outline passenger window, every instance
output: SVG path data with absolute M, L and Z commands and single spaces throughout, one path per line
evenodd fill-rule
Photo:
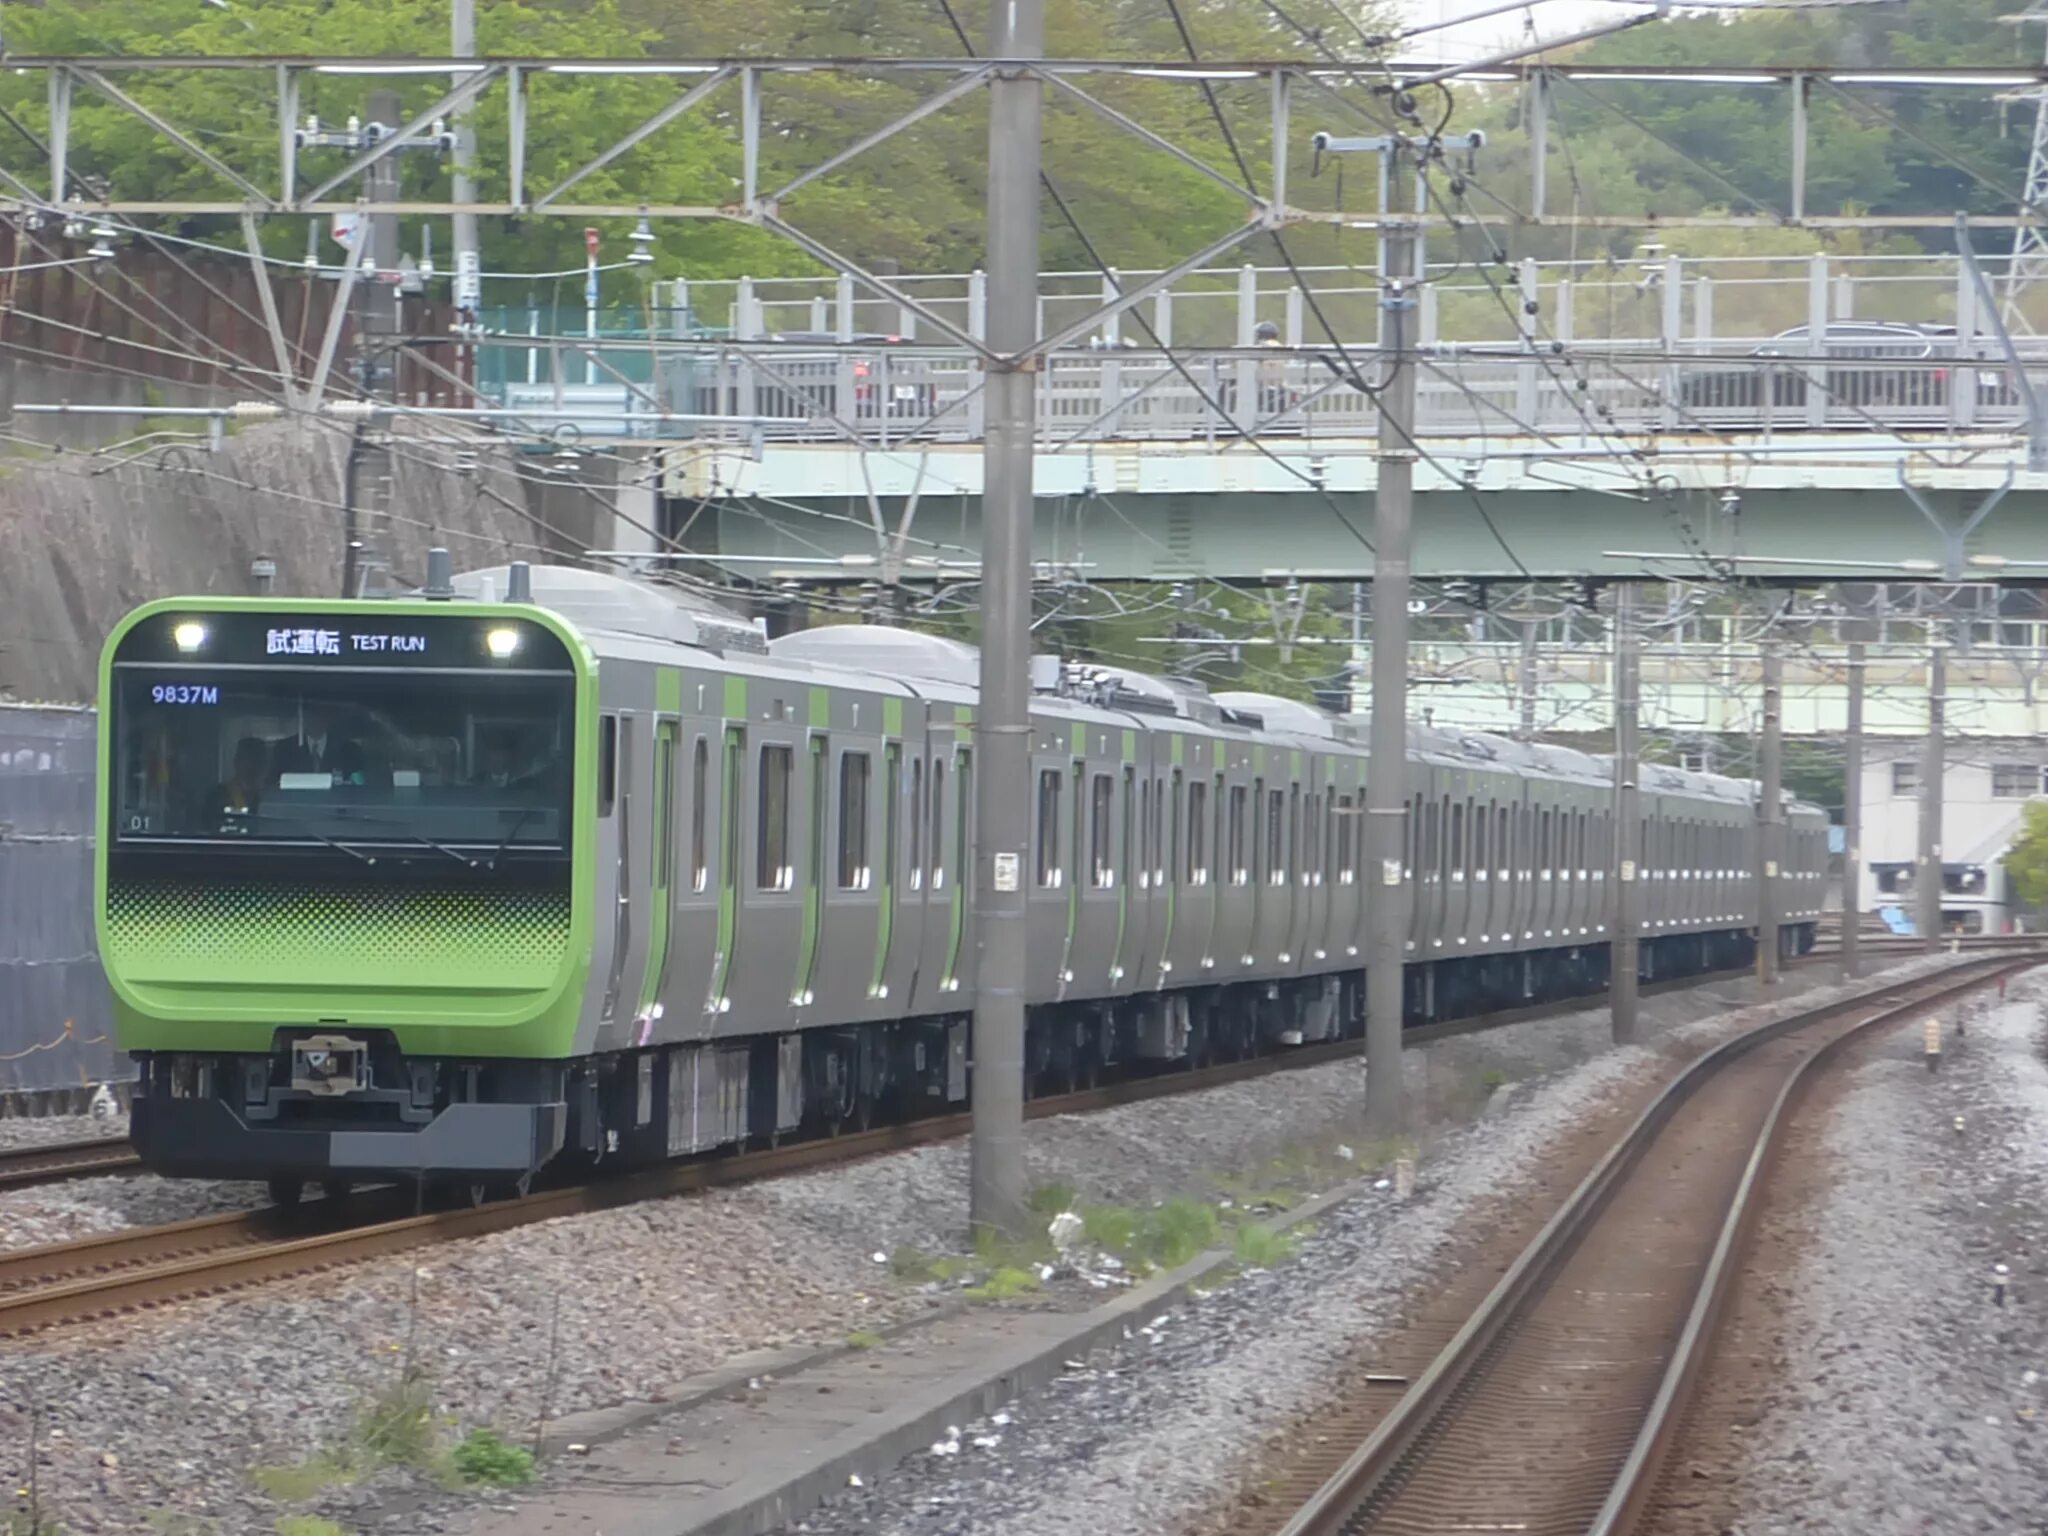
M 961 878 L 966 880 L 970 865 L 969 854 L 973 809 L 973 774 L 972 755 L 970 750 L 963 748 L 958 751 L 955 781 L 955 856 L 954 867 L 962 872 Z
M 1167 878 L 1177 881 L 1182 878 L 1182 822 L 1186 791 L 1181 770 L 1174 769 L 1171 778 L 1170 826 L 1167 836 L 1170 843 L 1167 867 Z
M 759 765 L 757 839 L 757 887 L 767 891 L 790 890 L 793 878 L 788 849 L 789 795 L 793 751 L 787 746 L 764 746 L 760 751 Z
M 707 809 L 708 781 L 708 742 L 700 735 L 696 740 L 693 754 L 691 828 L 692 850 L 692 890 L 699 892 L 705 891 L 708 883 Z
M 931 827 L 930 831 L 931 889 L 935 892 L 943 890 L 945 878 L 943 841 L 945 768 L 942 760 L 935 759 L 932 766 L 930 785 L 930 805 Z
M 674 859 L 674 792 L 676 725 L 671 721 L 663 721 L 657 727 L 654 768 L 655 784 L 657 841 L 654 864 L 653 888 L 662 891 L 669 889 Z
M 867 854 L 868 832 L 868 799 L 870 760 L 868 754 L 847 752 L 841 756 L 838 793 L 839 842 L 837 875 L 840 889 L 867 889 L 872 877 Z
M 600 819 L 610 817 L 614 811 L 616 791 L 617 723 L 616 716 L 605 714 L 600 717 L 597 772 L 598 814 Z
M 1268 793 L 1266 852 L 1268 861 L 1267 876 L 1271 884 L 1282 885 L 1287 882 L 1292 855 L 1292 847 L 1283 845 L 1283 822 L 1285 811 L 1285 796 L 1283 791 L 1275 789 Z
M 913 762 L 910 812 L 909 816 L 910 842 L 908 853 L 908 863 L 912 890 L 921 890 L 924 884 L 923 841 L 925 810 L 923 758 L 919 756 Z
M 1247 802 L 1247 790 L 1242 786 L 1231 786 L 1229 793 L 1228 818 L 1228 861 L 1231 884 L 1241 886 L 1247 883 L 1249 873 L 1245 857 Z
M 892 890 L 896 882 L 900 817 L 899 798 L 901 787 L 901 745 L 892 743 L 887 746 L 885 754 L 885 817 L 882 884 L 885 890 Z
M 1043 888 L 1052 888 L 1061 885 L 1058 840 L 1062 773 L 1056 769 L 1041 769 L 1038 782 L 1036 860 L 1036 883 Z
M 1206 842 L 1208 807 L 1208 784 L 1196 779 L 1188 784 L 1187 843 L 1186 879 L 1189 884 L 1198 886 L 1206 883 L 1208 878 Z
M 1113 781 L 1108 774 L 1098 774 L 1092 779 L 1090 818 L 1090 864 L 1092 885 L 1098 888 L 1110 888 L 1114 882 L 1112 830 Z

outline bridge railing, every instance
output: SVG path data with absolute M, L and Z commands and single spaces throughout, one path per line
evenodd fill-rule
M 1758 256 L 1524 263 L 1509 269 L 1466 263 L 1434 270 L 1417 309 L 1421 368 L 1418 431 L 1431 436 L 1774 433 L 1876 429 L 1947 433 L 2010 428 L 2022 419 L 2021 397 L 1971 283 L 1952 256 Z M 747 279 L 658 285 L 647 336 L 633 340 L 550 335 L 509 311 L 491 344 L 513 355 L 496 372 L 534 387 L 563 376 L 680 414 L 715 418 L 705 433 L 792 441 L 973 442 L 981 438 L 983 370 L 969 349 L 917 334 L 917 313 L 867 297 L 848 279 Z M 1108 319 L 1086 343 L 1055 354 L 1038 373 L 1040 441 L 1052 445 L 1120 439 L 1202 441 L 1242 435 L 1357 437 L 1378 428 L 1371 390 L 1379 375 L 1377 291 L 1370 273 L 1349 267 L 1307 270 L 1317 315 L 1289 272 L 1245 267 L 1190 274 L 1128 314 Z M 980 273 L 891 278 L 911 299 L 973 335 L 983 334 L 986 289 Z M 1040 312 L 1047 327 L 1068 325 L 1146 274 L 1046 274 Z M 2028 370 L 2048 381 L 2048 343 L 2026 338 Z M 1263 321 L 1278 329 L 1280 346 L 1255 345 Z

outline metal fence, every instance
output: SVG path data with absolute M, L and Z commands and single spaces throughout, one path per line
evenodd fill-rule
M 92 917 L 92 844 L 97 715 L 83 708 L 0 705 L 0 1099 L 82 1088 L 131 1075 L 113 1043 L 110 994 L 97 956 Z
M 1467 265 L 1437 270 L 1420 294 L 1418 432 L 1424 436 L 1602 438 L 1631 432 L 1705 437 L 1868 431 L 1952 434 L 2017 431 L 2027 418 L 2022 389 L 1968 273 L 1951 256 L 1773 256 L 1538 263 L 1482 273 Z M 658 285 L 658 301 L 633 325 L 583 321 L 542 310 L 496 316 L 480 368 L 508 403 L 537 402 L 586 411 L 620 436 L 899 443 L 979 441 L 986 370 L 971 350 L 917 327 L 917 312 L 871 298 L 849 280 L 745 279 Z M 1049 358 L 1037 372 L 1039 441 L 1048 448 L 1113 439 L 1226 440 L 1244 433 L 1299 438 L 1370 436 L 1378 424 L 1370 387 L 1379 373 L 1376 290 L 1370 273 L 1329 267 L 1305 274 L 1319 301 L 1313 318 L 1290 274 L 1248 267 L 1188 274 Z M 972 273 L 894 279 L 915 304 L 978 337 L 985 327 L 985 279 Z M 1041 328 L 1058 331 L 1152 273 L 1115 279 L 1055 273 L 1043 278 Z M 2038 391 L 2048 389 L 2048 342 L 2022 336 L 2023 369 Z M 1278 345 L 1259 346 L 1267 321 Z

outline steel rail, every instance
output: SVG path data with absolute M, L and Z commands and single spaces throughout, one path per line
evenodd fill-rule
M 640 1171 L 611 1180 L 546 1189 L 512 1200 L 457 1210 L 422 1210 L 417 1192 L 403 1187 L 368 1190 L 340 1201 L 317 1199 L 301 1207 L 227 1213 L 0 1254 L 0 1339 L 323 1271 L 436 1243 L 494 1233 L 552 1218 L 774 1178 L 965 1136 L 972 1116 L 961 1112 Z M 1356 1058 L 1364 1041 L 1348 1038 L 1290 1049 L 1285 1053 L 1155 1074 L 1027 1100 L 1026 1119 L 1101 1110 Z M 1598 1007 L 1598 994 L 1408 1029 L 1404 1041 L 1414 1045 Z M 1742 978 L 1747 968 L 1680 978 L 1643 988 L 1648 995 Z
M 1757 1047 L 1875 1004 L 1878 1010 L 1791 1066 L 1751 1147 L 1678 1339 L 1627 1454 L 1610 1484 L 1588 1536 L 1620 1536 L 1653 1494 L 1661 1457 L 1676 1432 L 1739 1262 L 1788 1105 L 1816 1064 L 1832 1060 L 1854 1039 L 2041 963 L 2035 955 L 1990 957 L 1918 982 L 1910 996 L 1882 987 L 1762 1026 L 1712 1048 L 1664 1088 L 1590 1171 L 1387 1416 L 1281 1529 L 1280 1536 L 1334 1536 L 1372 1529 L 1370 1504 L 1411 1479 L 1415 1456 L 1424 1454 L 1476 1392 L 1489 1359 L 1522 1323 L 1681 1107 L 1731 1063 Z
M 77 1178 L 128 1171 L 140 1168 L 139 1160 L 126 1137 L 106 1137 L 0 1150 L 0 1191 L 30 1187 Z

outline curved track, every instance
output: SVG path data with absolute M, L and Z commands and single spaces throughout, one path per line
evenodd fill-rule
M 1333 1436 L 1330 1461 L 1351 1454 L 1317 1487 L 1328 1465 L 1303 1464 L 1275 1501 L 1306 1497 L 1282 1536 L 1480 1532 L 1543 1536 L 1620 1536 L 1652 1490 L 1659 1459 L 1708 1344 L 1791 1100 L 1817 1068 L 1866 1031 L 1896 1023 L 2038 963 L 2003 954 L 1948 973 L 1826 1006 L 1746 1034 L 1706 1054 L 1668 1087 L 1593 1170 L 1419 1379 L 1365 1435 Z
M 300 1277 L 387 1254 L 634 1201 L 781 1176 L 968 1134 L 972 1118 L 963 1111 L 860 1132 L 664 1167 L 472 1208 L 425 1211 L 409 1189 L 374 1189 L 339 1201 L 313 1200 L 298 1208 L 233 1213 L 0 1254 L 0 1339 L 279 1280 Z M 1028 1118 L 1092 1111 L 1334 1062 L 1362 1054 L 1362 1041 L 1348 1038 L 1220 1065 L 1131 1078 L 1084 1090 L 1027 1101 Z M 1597 995 L 1408 1029 L 1410 1045 L 1598 1007 Z M 49 1171 L 44 1178 L 70 1177 L 136 1165 L 122 1142 L 91 1142 L 35 1150 L 108 1159 L 103 1165 Z M 1646 994 L 1703 985 L 1749 974 L 1740 969 L 1679 979 L 1644 988 Z M 1832 958 L 1809 954 L 1794 964 L 1818 964 Z

